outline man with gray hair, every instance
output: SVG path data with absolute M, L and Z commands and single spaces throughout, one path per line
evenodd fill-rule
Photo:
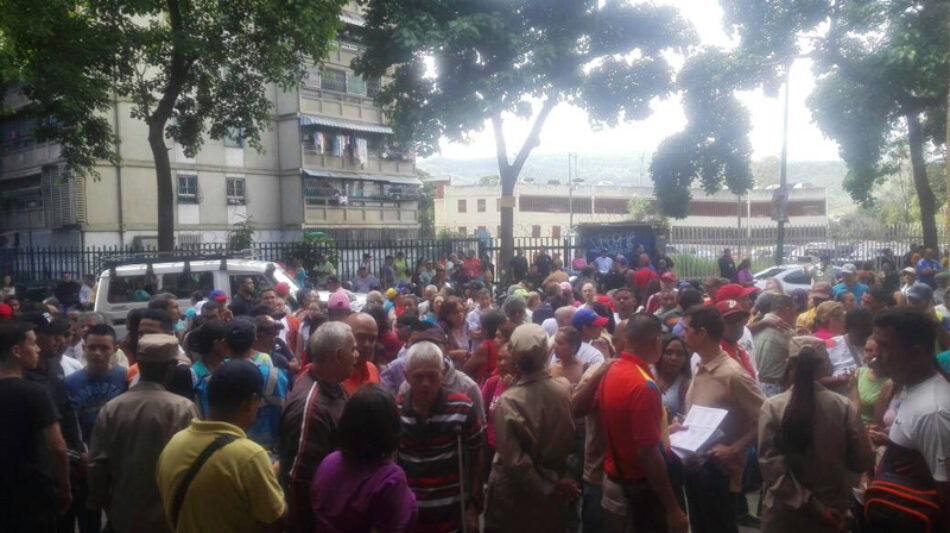
M 310 483 L 323 458 L 337 448 L 337 424 L 342 414 L 347 397 L 341 383 L 351 375 L 357 357 L 356 340 L 350 326 L 342 322 L 326 322 L 312 334 L 308 343 L 312 361 L 296 381 L 280 417 L 278 447 L 280 463 L 280 480 L 287 496 L 290 511 L 291 531 L 313 531 L 315 526 L 309 498 Z
M 567 524 L 567 511 L 580 495 L 580 488 L 577 482 L 565 476 L 567 458 L 573 449 L 575 432 L 571 411 L 569 383 L 562 378 L 552 378 L 547 370 L 548 336 L 539 325 L 525 324 L 515 329 L 510 340 L 514 363 L 521 372 L 521 378 L 503 393 L 498 401 L 494 418 L 497 450 L 489 481 L 485 527 L 485 532 L 563 531 Z
M 418 306 L 418 312 L 420 319 L 428 313 L 433 298 L 438 294 L 439 290 L 435 285 L 428 285 L 424 287 L 423 300 Z
M 402 423 L 400 429 L 399 464 L 403 469 L 419 504 L 417 530 L 462 530 L 462 521 L 468 521 L 470 531 L 476 531 L 482 500 L 483 423 L 472 398 L 464 394 L 447 390 L 443 383 L 445 364 L 442 348 L 431 342 L 421 341 L 412 345 L 407 354 L 406 378 L 409 389 L 397 398 Z M 465 517 L 460 511 L 461 497 L 460 485 L 463 481 L 467 508 Z M 464 474 L 459 471 L 459 464 L 465 464 Z

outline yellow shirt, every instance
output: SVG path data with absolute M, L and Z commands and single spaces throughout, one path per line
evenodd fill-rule
M 224 422 L 193 420 L 188 428 L 177 433 L 164 448 L 157 465 L 157 480 L 166 518 L 172 523 L 171 513 L 176 492 L 191 466 L 204 449 L 222 434 L 233 434 L 240 438 L 217 450 L 207 461 L 193 480 L 182 505 L 176 531 L 180 533 L 193 532 L 259 532 L 259 523 L 271 524 L 287 512 L 283 493 L 273 472 L 267 453 L 261 446 L 246 438 L 245 434 L 239 427 Z

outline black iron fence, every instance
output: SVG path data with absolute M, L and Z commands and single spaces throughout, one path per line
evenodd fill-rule
M 336 267 L 339 277 L 344 280 L 354 277 L 360 264 L 382 265 L 386 256 L 403 256 L 413 272 L 424 259 L 438 259 L 456 252 L 461 260 L 470 249 L 489 260 L 499 274 L 507 265 L 499 265 L 501 242 L 495 238 L 457 238 L 452 239 L 373 241 L 271 242 L 253 243 L 244 253 L 258 259 L 285 264 L 296 262 L 309 271 L 321 257 L 328 257 Z M 883 255 L 892 254 L 899 268 L 903 265 L 911 248 L 922 241 L 920 225 L 889 225 L 853 227 L 833 224 L 825 226 L 791 226 L 786 228 L 785 263 L 809 262 L 827 254 L 836 263 L 875 261 Z M 776 229 L 774 225 L 746 228 L 710 228 L 672 227 L 665 241 L 667 255 L 673 259 L 677 273 L 684 277 L 695 278 L 718 274 L 717 260 L 728 247 L 736 258 L 749 257 L 754 272 L 774 265 L 777 240 Z M 155 250 L 129 247 L 91 247 L 87 248 L 16 248 L 0 249 L 0 273 L 12 275 L 19 286 L 47 286 L 66 272 L 77 278 L 86 275 L 97 275 L 111 258 L 136 254 L 144 259 L 159 255 Z M 576 251 L 584 249 L 570 237 L 548 238 L 515 238 L 514 247 L 530 261 L 543 249 L 555 259 L 559 259 L 569 268 Z M 222 242 L 180 246 L 179 250 L 198 253 L 238 253 Z M 941 247 L 950 241 L 950 234 L 941 226 L 939 233 Z

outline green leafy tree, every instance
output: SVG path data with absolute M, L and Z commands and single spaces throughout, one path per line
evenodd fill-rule
M 339 15 L 345 0 L 280 1 L 276 0 L 42 0 L 0 0 L 0 58 L 4 59 L 4 77 L 22 82 L 21 90 L 33 103 L 28 113 L 53 119 L 43 121 L 38 136 L 61 143 L 65 160 L 74 171 L 89 171 L 98 160 L 118 161 L 114 135 L 105 114 L 113 103 L 113 95 L 132 100 L 132 117 L 145 122 L 156 171 L 159 250 L 170 250 L 174 245 L 174 198 L 167 142 L 169 137 L 182 145 L 190 157 L 199 151 L 206 136 L 216 140 L 237 133 L 252 147 L 261 150 L 260 135 L 268 126 L 272 110 L 267 97 L 270 83 L 287 90 L 298 85 L 305 75 L 307 58 L 324 58 L 339 26 Z
M 673 87 L 673 70 L 665 58 L 664 52 L 681 50 L 695 40 L 694 33 L 675 8 L 644 3 L 634 5 L 618 0 L 481 0 L 368 0 L 363 40 L 368 50 L 353 64 L 357 72 L 374 77 L 390 71 L 394 80 L 381 90 L 378 101 L 386 106 L 397 137 L 413 142 L 422 156 L 437 151 L 441 138 L 463 142 L 490 122 L 495 136 L 497 162 L 502 194 L 501 208 L 502 246 L 500 265 L 507 265 L 513 249 L 513 191 L 518 177 L 533 149 L 538 146 L 546 119 L 557 103 L 564 102 L 586 109 L 592 122 L 613 125 L 620 120 L 641 120 L 651 115 L 650 100 L 670 94 Z M 506 116 L 531 120 L 531 130 L 512 156 L 503 128 Z
M 709 93 L 728 100 L 736 89 L 749 89 L 751 84 L 764 86 L 770 92 L 779 86 L 788 67 L 795 58 L 808 57 L 813 61 L 818 84 L 807 102 L 820 129 L 839 144 L 839 152 L 849 169 L 843 187 L 857 203 L 868 207 L 874 201 L 873 190 L 891 175 L 896 167 L 888 152 L 895 142 L 907 143 L 917 201 L 920 209 L 925 246 L 937 246 L 936 201 L 927 170 L 930 149 L 945 143 L 948 66 L 950 55 L 950 34 L 947 30 L 950 3 L 933 0 L 803 0 L 767 3 L 760 0 L 722 0 L 726 23 L 741 39 L 726 72 L 747 70 L 743 77 L 732 79 L 712 69 L 685 83 L 684 98 L 691 123 L 687 130 L 710 131 L 701 124 L 711 119 L 720 122 L 712 131 L 749 131 L 741 114 L 729 114 L 729 108 L 714 105 L 707 109 L 695 109 Z M 662 159 L 652 172 L 664 210 L 675 215 L 688 195 L 688 184 L 697 176 L 706 190 L 718 190 L 717 180 L 710 180 L 705 165 L 682 163 L 696 161 L 697 153 L 708 159 L 709 150 L 696 150 L 693 143 L 675 143 L 675 138 L 661 145 Z M 736 162 L 735 171 L 742 175 L 741 161 Z M 690 92 L 697 85 L 708 89 Z M 727 170 L 726 181 L 735 180 Z
M 255 229 L 252 219 L 252 217 L 247 217 L 242 221 L 235 224 L 233 229 L 228 233 L 228 241 L 230 249 L 235 250 L 249 250 L 254 242 L 253 238 Z

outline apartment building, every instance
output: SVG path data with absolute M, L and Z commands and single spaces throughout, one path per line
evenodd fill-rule
M 606 223 L 629 220 L 629 199 L 637 197 L 655 201 L 653 188 L 624 185 L 576 185 L 571 195 L 566 184 L 554 185 L 519 182 L 515 187 L 514 237 L 548 237 L 559 238 L 568 234 L 571 224 Z M 435 180 L 434 216 L 435 229 L 468 234 L 481 230 L 496 236 L 500 234 L 500 215 L 501 191 L 499 185 L 453 185 L 450 180 Z M 694 189 L 687 218 L 669 220 L 671 226 L 706 228 L 736 227 L 739 222 L 743 227 L 768 225 L 771 221 L 773 189 L 755 189 L 740 198 L 725 191 L 710 195 Z M 789 190 L 789 223 L 797 225 L 826 225 L 828 220 L 824 188 L 796 185 Z
M 396 145 L 381 108 L 372 101 L 384 80 L 360 78 L 349 68 L 351 61 L 363 51 L 353 32 L 363 23 L 358 4 L 352 1 L 343 11 L 344 30 L 321 68 L 310 65 L 308 78 L 298 90 L 286 92 L 275 86 L 267 87 L 273 107 L 270 129 L 261 136 L 262 153 L 246 145 L 238 132 L 221 141 L 208 140 L 194 158 L 187 157 L 181 146 L 169 140 L 173 184 L 176 193 L 175 226 L 177 243 L 224 242 L 234 225 L 250 219 L 258 241 L 293 241 L 308 231 L 323 231 L 341 239 L 415 238 L 419 233 L 418 208 L 421 184 L 416 176 L 414 154 Z M 0 246 L 152 245 L 157 241 L 156 177 L 145 122 L 130 118 L 131 101 L 116 99 L 109 119 L 120 140 L 121 165 L 97 164 L 95 178 L 71 175 L 60 156 L 60 147 L 54 143 L 37 143 L 33 138 L 34 123 L 18 116 L 0 123 Z M 4 104 L 16 110 L 28 103 L 13 90 L 5 96 Z

